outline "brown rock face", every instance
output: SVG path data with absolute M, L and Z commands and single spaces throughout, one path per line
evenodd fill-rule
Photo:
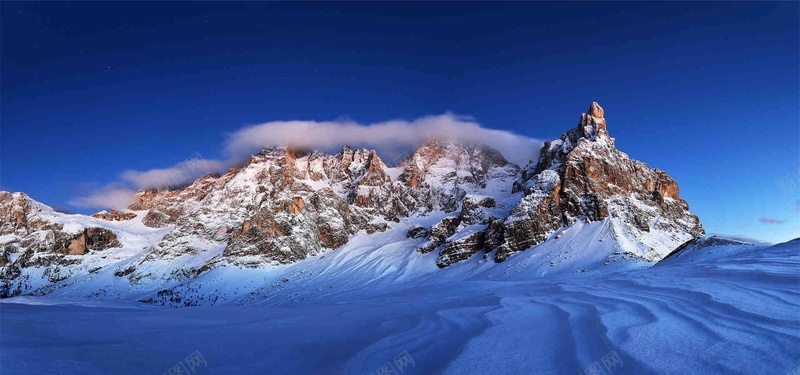
M 96 213 L 90 216 L 96 218 L 111 221 L 123 221 L 132 219 L 136 217 L 136 213 L 125 212 L 121 212 L 113 209 L 109 212 L 105 211 L 101 211 Z
M 503 219 L 494 219 L 488 224 L 485 235 L 485 248 L 487 253 L 495 249 L 497 249 L 505 242 L 504 233 L 505 229 Z
M 590 116 L 601 119 L 604 118 L 604 111 L 602 107 L 596 102 L 593 102 L 590 107 L 587 113 Z
M 7 192 L 0 192 L 0 216 L 2 219 L 2 234 L 8 234 L 13 233 L 20 229 L 27 231 L 27 224 L 28 215 L 32 213 L 33 209 L 28 202 L 24 199 L 26 196 L 20 193 L 14 194 Z
M 305 206 L 305 204 L 304 200 L 300 197 L 294 197 L 291 203 L 288 208 L 288 213 L 293 214 L 299 214 L 304 206 Z
M 90 250 L 100 251 L 114 247 L 122 247 L 117 239 L 116 235 L 110 230 L 102 228 L 86 228 L 80 233 L 62 242 L 61 246 L 53 251 L 60 254 L 75 255 L 81 255 L 85 254 Z
M 11 234 L 15 234 L 21 236 L 29 235 L 38 230 L 60 230 L 63 225 L 56 223 L 51 223 L 43 220 L 37 215 L 42 209 L 35 205 L 31 199 L 25 194 L 20 192 L 12 193 L 0 191 L 0 235 Z
M 324 248 L 333 249 L 342 246 L 347 243 L 349 239 L 349 235 L 354 233 L 357 229 L 352 224 L 357 221 L 361 222 L 359 227 L 365 228 L 369 225 L 363 222 L 364 218 L 359 217 L 351 211 L 346 201 L 342 199 L 329 189 L 324 189 L 315 193 L 310 199 L 311 205 L 316 215 L 311 215 L 318 232 L 317 240 Z
M 71 240 L 70 240 L 66 247 L 66 251 L 59 249 L 55 251 L 58 253 L 65 253 L 71 255 L 81 255 L 85 254 L 88 250 L 86 244 L 86 237 L 85 233 L 83 233 Z
M 677 183 L 670 177 L 664 172 L 657 170 L 656 171 L 658 175 L 656 186 L 656 190 L 661 197 L 665 197 L 677 200 L 679 197 L 679 187 Z

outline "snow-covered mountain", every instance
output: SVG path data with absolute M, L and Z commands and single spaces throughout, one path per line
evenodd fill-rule
M 500 152 L 484 146 L 439 140 L 427 141 L 395 167 L 389 168 L 373 150 L 344 148 L 336 154 L 287 148 L 268 148 L 251 157 L 248 163 L 221 175 L 207 175 L 180 189 L 139 192 L 127 212 L 103 212 L 90 216 L 61 214 L 21 193 L 0 192 L 0 295 L 50 294 L 77 297 L 131 298 L 151 302 L 180 305 L 212 303 L 253 303 L 265 298 L 297 299 L 296 295 L 281 292 L 289 281 L 301 280 L 319 286 L 332 283 L 355 286 L 365 283 L 393 283 L 407 278 L 470 277 L 481 274 L 497 278 L 513 278 L 514 274 L 539 275 L 649 267 L 689 241 L 705 234 L 698 219 L 679 196 L 678 184 L 664 172 L 632 159 L 617 149 L 607 130 L 603 109 L 594 102 L 577 126 L 542 148 L 538 161 L 522 168 L 507 161 Z

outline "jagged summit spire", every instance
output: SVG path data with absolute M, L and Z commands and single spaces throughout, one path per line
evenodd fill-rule
M 596 102 L 592 102 L 587 112 L 582 114 L 580 122 L 578 126 L 579 134 L 584 137 L 593 140 L 598 136 L 608 136 L 606 125 L 606 121 L 604 117 L 604 109 Z
M 596 118 L 604 118 L 604 111 L 602 107 L 596 102 L 592 102 L 589 109 L 587 113 L 591 116 L 595 117 Z

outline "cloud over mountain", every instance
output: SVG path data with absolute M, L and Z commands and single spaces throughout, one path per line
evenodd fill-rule
M 498 150 L 511 162 L 523 166 L 530 160 L 535 160 L 543 144 L 541 140 L 520 135 L 507 131 L 485 128 L 470 118 L 449 114 L 422 117 L 412 121 L 397 120 L 368 124 L 362 124 L 352 121 L 276 121 L 246 127 L 230 135 L 225 143 L 225 151 L 233 160 L 245 157 L 267 146 L 280 146 L 289 145 L 302 148 L 333 151 L 345 144 L 355 147 L 376 148 L 385 159 L 392 159 L 392 155 L 404 149 L 410 149 L 427 139 L 445 139 L 462 142 L 483 144 Z
M 499 150 L 510 162 L 523 166 L 532 160 L 536 160 L 544 141 L 502 130 L 485 128 L 471 118 L 448 113 L 440 115 L 422 117 L 412 121 L 396 120 L 367 124 L 347 120 L 327 121 L 275 121 L 245 127 L 228 135 L 223 144 L 223 153 L 228 157 L 227 161 L 204 159 L 198 153 L 172 167 L 150 169 L 145 171 L 125 170 L 119 175 L 120 181 L 92 191 L 87 195 L 73 199 L 67 203 L 77 207 L 88 208 L 125 208 L 137 190 L 169 188 L 186 184 L 205 174 L 224 171 L 227 166 L 247 158 L 264 147 L 279 146 L 290 146 L 315 150 L 323 150 L 335 153 L 344 145 L 376 149 L 388 165 L 397 164 L 404 155 L 425 140 L 438 139 L 485 145 Z
M 68 201 L 68 204 L 82 208 L 102 209 L 109 208 L 121 209 L 126 207 L 131 203 L 136 191 L 118 183 L 113 183 L 98 189 L 93 190 L 86 195 Z
M 126 170 L 120 175 L 123 180 L 132 184 L 139 189 L 153 189 L 179 186 L 191 182 L 197 178 L 209 173 L 221 171 L 227 167 L 226 163 L 216 160 L 209 160 L 196 156 L 169 168 L 153 169 L 145 171 Z

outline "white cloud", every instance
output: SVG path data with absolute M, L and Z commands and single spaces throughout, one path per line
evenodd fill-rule
M 117 184 L 111 184 L 91 192 L 86 196 L 76 198 L 69 201 L 67 203 L 74 206 L 83 208 L 104 209 L 110 208 L 119 209 L 126 208 L 132 201 L 137 191 Z
M 125 170 L 121 175 L 121 179 L 126 183 L 116 182 L 92 191 L 87 195 L 70 200 L 68 204 L 82 208 L 105 209 L 111 208 L 118 209 L 126 208 L 132 201 L 138 190 L 168 188 L 179 186 L 189 183 L 206 174 L 223 170 L 227 164 L 217 160 L 206 160 L 196 154 L 190 158 L 170 168 L 153 169 L 145 171 Z
M 511 162 L 523 166 L 530 160 L 536 160 L 543 144 L 541 140 L 519 135 L 508 131 L 485 128 L 470 118 L 448 114 L 423 117 L 412 121 L 396 120 L 370 124 L 361 124 L 347 120 L 322 122 L 312 121 L 277 121 L 246 127 L 230 135 L 225 146 L 226 153 L 233 159 L 243 158 L 264 147 L 289 145 L 309 149 L 335 150 L 345 144 L 355 147 L 368 147 L 377 149 L 384 158 L 402 149 L 409 149 L 428 139 L 446 139 L 463 142 L 482 144 L 497 149 Z
M 181 186 L 209 173 L 223 171 L 226 167 L 225 163 L 217 160 L 208 160 L 200 158 L 192 158 L 170 168 L 154 169 L 144 171 L 126 170 L 121 175 L 122 179 L 132 184 L 139 189 L 156 189 L 160 188 Z
M 265 147 L 276 146 L 291 146 L 309 149 L 336 152 L 345 144 L 355 147 L 375 148 L 388 164 L 396 164 L 400 159 L 394 157 L 411 150 L 424 140 L 433 139 L 445 139 L 467 143 L 482 144 L 497 149 L 511 162 L 523 166 L 530 160 L 536 160 L 543 144 L 541 140 L 515 134 L 508 131 L 485 128 L 470 118 L 451 114 L 423 117 L 412 121 L 396 120 L 370 124 L 362 124 L 345 119 L 327 122 L 305 121 L 277 121 L 246 127 L 229 135 L 224 144 L 224 150 L 230 161 L 241 160 Z M 171 188 L 189 183 L 199 177 L 212 172 L 222 172 L 228 166 L 224 161 L 204 159 L 197 154 L 173 167 L 152 169 L 147 171 L 125 170 L 120 175 L 122 182 L 114 183 L 93 191 L 89 194 L 69 201 L 71 205 L 84 208 L 124 208 L 128 206 L 137 190 Z

